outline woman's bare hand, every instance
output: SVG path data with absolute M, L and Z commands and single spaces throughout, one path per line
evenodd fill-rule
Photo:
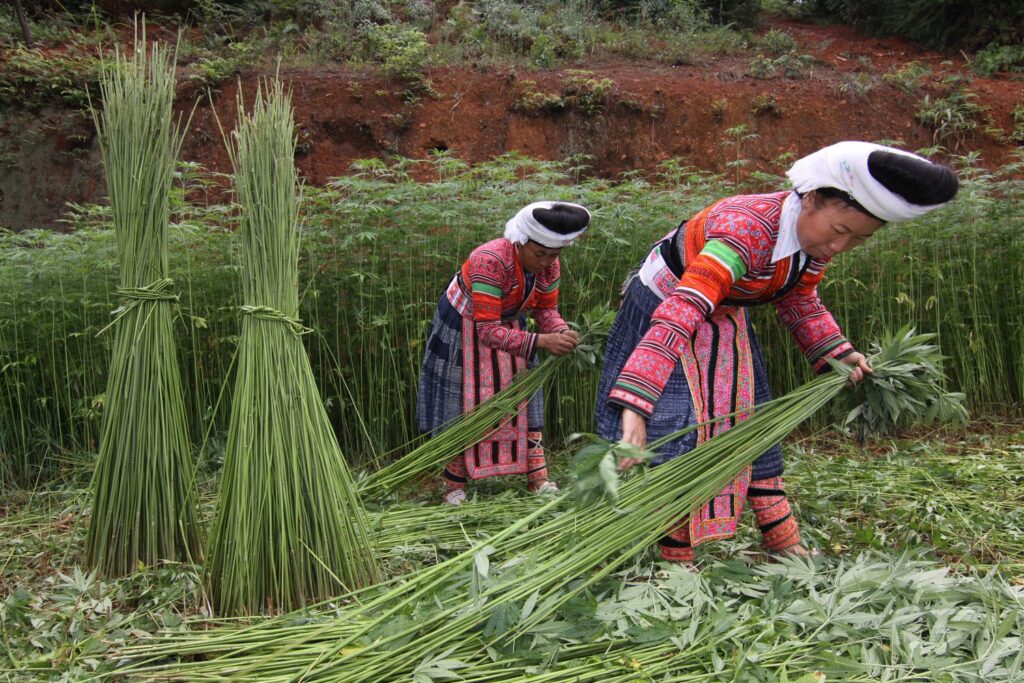
M 573 351 L 578 344 L 579 340 L 578 334 L 570 330 L 561 332 L 542 334 L 538 334 L 538 346 L 543 350 L 552 355 L 558 356 L 565 355 Z
M 848 378 L 851 386 L 856 384 L 864 379 L 868 374 L 872 374 L 873 372 L 865 356 L 858 352 L 854 351 L 841 359 L 841 362 L 851 367 L 851 371 Z
M 646 420 L 641 414 L 629 409 L 624 409 L 622 415 L 622 429 L 623 431 L 622 440 L 639 449 L 643 449 L 646 445 Z M 624 471 L 635 465 L 639 464 L 643 462 L 642 458 L 628 458 L 622 458 L 619 462 L 619 470 Z

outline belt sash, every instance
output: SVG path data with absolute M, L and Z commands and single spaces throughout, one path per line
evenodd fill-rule
M 470 413 L 478 405 L 509 385 L 517 373 L 527 369 L 527 359 L 485 346 L 479 339 L 472 315 L 472 298 L 463 290 L 456 276 L 446 290 L 449 301 L 462 317 L 463 384 L 462 388 L 463 412 Z M 467 477 L 475 480 L 496 476 L 528 473 L 528 400 L 524 400 L 519 405 L 516 413 L 500 421 L 484 439 L 464 451 Z M 519 318 L 502 319 L 501 324 L 514 329 L 523 329 Z
M 698 427 L 697 442 L 702 443 L 730 428 L 735 422 L 748 418 L 755 403 L 753 362 L 745 311 L 738 306 L 720 305 L 694 332 L 680 359 L 690 391 L 696 422 L 701 423 L 732 412 L 745 411 L 718 423 Z M 691 546 L 735 535 L 750 483 L 751 467 L 746 465 L 720 493 L 690 512 L 688 520 Z M 638 278 L 662 300 L 671 295 L 680 278 L 672 271 L 659 244 L 651 251 L 639 270 Z

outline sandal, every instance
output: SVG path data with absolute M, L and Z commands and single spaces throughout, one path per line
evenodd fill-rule
M 455 506 L 459 506 L 466 500 L 467 496 L 464 489 L 451 489 L 444 494 L 443 498 L 443 502 L 449 505 Z
M 547 480 L 532 488 L 531 487 L 531 492 L 537 495 L 555 495 L 559 492 L 559 488 L 555 482 Z

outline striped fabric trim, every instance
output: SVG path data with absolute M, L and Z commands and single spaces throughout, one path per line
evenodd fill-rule
M 550 293 L 558 290 L 560 283 L 560 278 L 557 278 L 548 283 L 544 283 L 538 282 L 537 288 L 539 292 L 546 293 Z
M 690 542 L 689 527 L 689 516 L 686 516 L 672 529 L 658 541 L 660 555 L 663 560 L 673 562 L 690 562 L 694 560 L 695 554 Z
M 799 526 L 794 516 L 786 494 L 784 481 L 781 476 L 752 481 L 747 491 L 747 495 L 754 513 L 756 523 L 763 535 L 765 548 L 769 550 L 784 550 L 800 543 Z
M 708 240 L 701 253 L 710 257 L 716 260 L 731 271 L 732 279 L 734 281 L 738 280 L 745 275 L 747 268 L 740 255 L 720 240 Z
M 608 402 L 611 404 L 630 409 L 648 418 L 654 413 L 655 402 L 642 398 L 639 393 L 633 392 L 617 386 L 610 391 Z
M 616 384 L 616 387 L 634 394 L 636 394 L 652 402 L 656 401 L 658 397 L 649 390 L 648 390 L 629 382 L 621 381 Z
M 684 295 L 689 295 L 691 301 L 701 307 L 705 315 L 709 314 L 715 307 L 715 303 L 710 300 L 701 290 L 692 287 L 688 287 L 680 285 L 676 289 L 676 293 Z
M 500 299 L 502 296 L 502 291 L 500 287 L 480 282 L 472 282 L 472 291 L 475 293 L 480 293 Z
M 452 459 L 446 466 L 443 472 L 443 476 L 445 485 L 447 490 L 458 489 L 465 489 L 467 482 L 467 470 L 464 455 L 459 455 Z

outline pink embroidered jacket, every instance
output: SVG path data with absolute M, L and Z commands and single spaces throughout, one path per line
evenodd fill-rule
M 782 205 L 789 192 L 738 196 L 724 199 L 703 210 L 681 227 L 686 232 L 678 238 L 685 243 L 683 274 L 675 288 L 654 311 L 651 326 L 628 360 L 610 394 L 609 400 L 649 417 L 691 335 L 719 304 L 746 305 L 772 301 L 781 319 L 816 370 L 821 371 L 827 366 L 826 358 L 841 358 L 855 350 L 819 298 L 817 286 L 823 277 L 828 261 L 807 259 L 801 271 L 800 252 L 772 263 L 771 258 L 778 236 Z
M 516 246 L 503 237 L 478 246 L 463 264 L 456 282 L 449 288 L 448 298 L 459 312 L 474 319 L 479 340 L 488 347 L 504 351 L 522 357 L 531 357 L 536 348 L 538 334 L 512 328 L 502 323 L 515 318 L 520 311 L 531 311 L 540 333 L 560 332 L 569 328 L 557 310 L 560 275 L 559 260 L 555 260 L 552 265 L 528 281 L 519 261 Z

